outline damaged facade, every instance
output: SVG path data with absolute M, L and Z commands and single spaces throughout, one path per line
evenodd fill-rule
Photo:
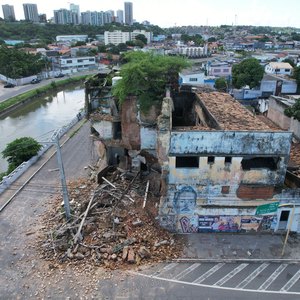
M 292 133 L 271 129 L 245 109 L 229 95 L 215 92 L 205 93 L 192 91 L 170 96 L 169 94 L 164 98 L 160 109 L 152 107 L 148 114 L 141 113 L 135 97 L 128 98 L 120 109 L 111 96 L 99 104 L 98 112 L 91 115 L 92 125 L 107 148 L 108 163 L 117 165 L 121 168 L 139 171 L 148 171 L 153 168 L 158 172 L 160 201 L 159 210 L 159 218 L 161 226 L 173 232 L 188 233 L 192 232 L 215 231 L 235 232 L 253 230 L 271 230 L 286 229 L 293 208 L 288 205 L 299 201 L 299 193 L 297 189 L 289 190 L 285 185 L 285 179 L 290 152 Z M 279 208 L 277 212 L 266 215 L 256 215 L 257 206 L 274 202 L 286 203 L 285 208 Z M 293 231 L 300 231 L 297 207 L 292 228 Z M 89 101 L 93 102 L 92 96 Z

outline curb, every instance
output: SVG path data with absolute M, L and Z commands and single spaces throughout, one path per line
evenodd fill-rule
M 211 259 L 201 258 L 177 258 L 179 259 L 174 259 L 170 260 L 173 262 L 182 263 L 194 263 L 198 262 L 209 263 L 225 263 L 223 262 L 230 263 L 239 263 L 243 262 L 258 263 L 264 262 L 279 263 L 287 263 L 300 264 L 300 259 L 290 259 L 270 258 L 237 258 L 239 259 L 233 258 L 226 258 L 222 259 L 222 258 Z

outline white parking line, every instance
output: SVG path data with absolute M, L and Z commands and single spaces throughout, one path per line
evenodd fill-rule
M 155 275 L 163 273 L 169 271 L 178 265 L 180 263 L 173 263 L 166 265 L 166 266 L 159 270 L 154 273 L 153 275 Z
M 202 282 L 207 278 L 217 271 L 224 265 L 226 264 L 224 263 L 220 263 L 214 266 L 214 267 L 210 269 L 195 280 L 194 279 L 193 283 L 197 283 L 198 284 Z
M 300 277 L 300 270 L 298 270 L 294 275 L 280 290 L 281 291 L 287 291 L 297 282 Z
M 256 269 L 247 277 L 234 288 L 241 289 L 243 288 L 247 285 L 255 278 L 265 269 L 270 265 L 267 263 L 265 263 L 261 265 Z
M 189 273 L 193 271 L 199 266 L 201 265 L 200 263 L 196 263 L 192 265 L 178 274 L 174 277 L 171 279 L 174 279 L 179 280 L 185 276 Z
M 217 286 L 221 286 L 233 277 L 242 270 L 249 265 L 247 264 L 242 264 L 240 265 L 234 269 L 229 273 L 214 284 L 212 285 Z
M 130 271 L 127 273 L 134 275 L 143 277 L 148 278 L 152 280 L 158 280 L 181 285 L 183 284 L 192 286 L 197 287 L 202 287 L 215 289 L 233 291 L 240 291 L 242 290 L 238 289 L 229 287 L 218 286 L 214 286 L 205 284 L 199 284 L 192 282 L 181 281 L 155 276 L 147 275 L 145 274 L 132 271 Z M 285 292 L 268 290 L 268 291 L 263 290 L 247 289 L 243 289 L 242 291 L 247 292 L 251 292 L 257 294 L 257 293 L 270 294 L 296 295 L 300 297 L 300 292 L 291 292 L 287 291 Z
M 258 289 L 259 290 L 266 290 L 276 279 L 280 274 L 288 265 L 289 264 L 281 264 L 269 277 Z

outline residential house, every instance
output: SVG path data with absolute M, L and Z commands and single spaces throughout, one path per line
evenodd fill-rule
M 66 74 L 84 70 L 89 70 L 98 68 L 97 67 L 97 65 L 95 57 L 90 56 L 84 57 L 66 57 L 62 56 L 64 57 L 56 57 L 53 63 L 54 68 L 60 72 Z
M 265 66 L 265 72 L 268 74 L 274 74 L 279 75 L 277 74 L 286 75 L 291 75 L 292 73 L 293 68 L 289 63 L 283 62 L 271 62 Z
M 182 84 L 187 85 L 203 85 L 204 83 L 205 75 L 203 71 L 201 70 L 192 70 L 186 69 L 188 70 L 183 70 L 183 71 L 179 73 L 179 84 L 182 85 Z
M 210 76 L 223 77 L 227 77 L 225 78 L 231 77 L 232 73 L 232 67 L 229 63 L 225 62 L 216 62 L 208 64 L 208 75 Z

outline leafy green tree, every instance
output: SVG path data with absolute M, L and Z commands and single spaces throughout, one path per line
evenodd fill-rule
M 118 100 L 121 105 L 124 102 L 128 96 L 136 96 L 140 105 L 142 111 L 147 112 L 149 108 L 153 105 L 161 103 L 165 93 L 166 85 L 170 85 L 172 90 L 176 89 L 178 82 L 178 72 L 190 64 L 185 59 L 178 57 L 174 57 L 155 55 L 151 53 L 146 53 L 139 51 L 135 52 L 129 52 L 124 55 L 124 59 L 127 63 L 122 67 L 121 72 L 122 79 L 118 81 L 113 90 L 113 94 Z
M 86 42 L 82 41 L 78 41 L 73 45 L 76 47 L 81 46 L 85 46 L 86 44 Z
M 300 89 L 300 66 L 296 67 L 295 67 L 293 71 L 293 77 L 296 81 L 297 82 L 298 90 Z
M 41 147 L 41 145 L 34 139 L 30 137 L 24 137 L 16 139 L 10 143 L 7 144 L 5 149 L 2 152 L 2 154 L 3 158 L 7 158 L 8 163 L 9 161 L 8 174 L 12 171 L 22 163 L 28 160 L 37 154 Z
M 295 66 L 295 64 L 293 60 L 289 58 L 287 58 L 282 61 L 288 63 L 294 68 Z
M 140 40 L 135 40 L 134 43 L 136 47 L 142 48 L 146 45 Z
M 8 77 L 14 78 L 18 78 L 23 77 L 34 75 L 40 72 L 45 66 L 45 61 L 42 59 L 40 54 L 29 54 L 21 50 L 13 48 L 9 48 L 3 45 L 0 48 L 0 73 Z
M 222 92 L 226 92 L 227 90 L 228 85 L 226 79 L 227 78 L 221 77 L 219 78 L 217 78 L 215 82 L 215 87 L 218 91 Z
M 285 109 L 284 112 L 286 116 L 295 118 L 296 119 L 299 121 L 300 121 L 300 99 L 297 99 L 294 105 L 290 107 Z
M 147 44 L 147 40 L 146 36 L 142 34 L 138 34 L 135 38 L 136 42 L 138 40 L 142 42 L 143 42 L 144 46 L 145 45 Z
M 240 88 L 248 84 L 250 88 L 253 88 L 259 85 L 260 82 L 263 77 L 264 71 L 263 67 L 260 65 L 258 60 L 254 58 L 249 58 L 244 60 L 240 63 L 233 66 L 232 71 L 232 83 L 234 87 L 239 88 Z
M 216 42 L 216 38 L 214 37 L 210 37 L 210 39 L 209 37 L 207 41 L 210 42 Z

